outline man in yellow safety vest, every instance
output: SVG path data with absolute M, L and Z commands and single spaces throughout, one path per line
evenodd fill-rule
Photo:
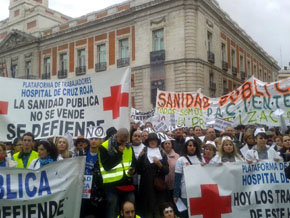
M 132 176 L 135 172 L 136 161 L 132 147 L 128 145 L 129 133 L 126 128 L 120 128 L 114 136 L 111 137 L 103 143 L 99 150 L 99 165 L 103 180 L 103 184 L 105 189 L 107 201 L 107 207 L 106 211 L 107 215 L 107 218 L 113 218 L 117 217 L 119 207 L 121 202 L 128 200 L 134 203 L 135 200 L 134 191 L 135 188 L 132 182 Z
M 33 160 L 38 158 L 38 153 L 35 151 L 33 151 L 34 143 L 34 136 L 32 133 L 28 132 L 24 134 L 22 138 L 23 143 L 22 150 L 21 152 L 18 152 L 13 155 L 13 160 L 17 162 L 17 168 L 27 168 Z

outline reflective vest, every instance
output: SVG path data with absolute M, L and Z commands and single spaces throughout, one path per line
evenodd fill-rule
M 128 174 L 128 171 L 131 165 L 132 161 L 133 152 L 132 147 L 127 148 L 126 145 L 122 155 L 122 161 L 117 165 L 111 169 L 112 170 L 106 171 L 103 167 L 101 161 L 101 156 L 99 156 L 99 163 L 100 169 L 103 179 L 103 183 L 111 183 L 116 182 L 122 179 L 124 175 L 124 174 L 129 177 L 131 177 L 132 176 Z M 109 142 L 108 140 L 101 145 L 107 150 L 108 150 Z
M 22 158 L 20 158 L 18 157 L 20 153 L 19 151 L 18 153 L 14 154 L 13 157 L 14 161 L 18 162 L 17 163 L 17 166 L 15 167 L 20 168 L 24 168 L 24 164 L 23 163 Z M 26 168 L 28 168 L 28 167 L 32 161 L 33 160 L 38 158 L 38 154 L 37 152 L 32 150 L 30 155 L 28 161 Z
M 142 218 L 140 216 L 136 215 L 135 214 L 135 218 Z M 120 218 L 120 216 L 116 217 L 119 218 Z

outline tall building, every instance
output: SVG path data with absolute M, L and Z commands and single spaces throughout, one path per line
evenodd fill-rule
M 93 12 L 78 18 L 72 19 L 48 8 L 48 0 L 11 0 L 10 7 L 10 17 L 3 22 L 10 22 L 11 16 L 15 13 L 12 9 L 15 2 L 22 2 L 17 10 L 22 11 L 28 3 L 33 3 L 41 12 L 35 20 L 35 24 L 31 25 L 32 20 L 27 20 L 22 28 L 11 25 L 9 30 L 0 25 L 0 35 L 2 39 L 0 46 L 0 73 L 5 76 L 25 78 L 40 78 L 44 79 L 57 78 L 63 78 L 95 73 L 120 67 L 131 66 L 132 70 L 132 103 L 134 107 L 145 111 L 151 109 L 155 102 L 157 88 L 172 91 L 194 91 L 200 88 L 203 94 L 210 96 L 220 96 L 233 90 L 253 75 L 261 80 L 268 82 L 277 80 L 277 73 L 280 68 L 275 60 L 270 56 L 223 11 L 215 0 L 130 0 L 99 11 Z M 53 19 L 55 23 L 46 21 L 45 28 L 39 20 L 48 11 L 53 12 L 49 18 Z

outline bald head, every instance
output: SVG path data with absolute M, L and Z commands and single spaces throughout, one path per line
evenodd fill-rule
M 117 132 L 115 136 L 118 143 L 121 144 L 126 144 L 124 143 L 128 142 L 129 136 L 129 131 L 125 128 L 120 128 Z

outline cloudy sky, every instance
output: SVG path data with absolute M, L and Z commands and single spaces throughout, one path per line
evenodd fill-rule
M 217 0 L 223 10 L 227 12 L 232 18 L 235 21 L 269 54 L 277 60 L 279 65 L 287 65 L 290 61 L 290 0 Z M 94 1 L 90 0 L 49 0 L 49 7 L 72 17 L 77 17 L 109 6 L 115 4 L 122 2 L 124 0 L 98 0 Z M 8 17 L 8 12 L 9 0 L 0 0 L 0 20 L 4 19 Z

